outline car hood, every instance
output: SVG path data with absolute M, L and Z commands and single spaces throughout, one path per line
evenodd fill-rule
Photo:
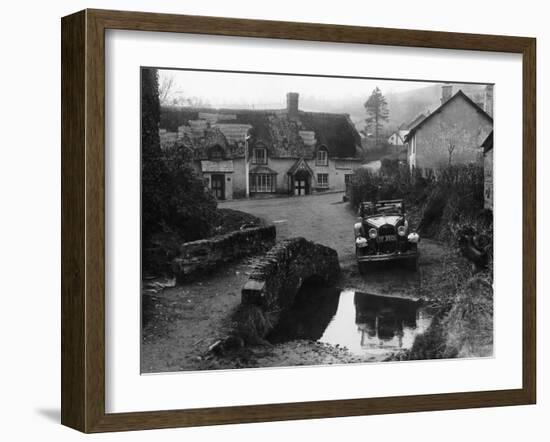
M 403 219 L 403 217 L 398 215 L 378 215 L 376 216 L 372 216 L 365 219 L 368 224 L 372 225 L 377 228 L 382 226 L 388 224 L 395 226 L 397 223 Z

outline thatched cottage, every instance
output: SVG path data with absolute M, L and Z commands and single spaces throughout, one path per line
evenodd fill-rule
M 163 108 L 161 115 L 161 136 L 166 143 L 173 142 L 182 144 L 192 151 L 193 166 L 218 199 L 228 199 L 271 194 L 303 195 L 330 190 L 343 191 L 356 168 L 361 165 L 361 140 L 358 132 L 347 114 L 300 111 L 298 93 L 287 93 L 287 108 L 270 110 L 191 108 L 193 107 Z

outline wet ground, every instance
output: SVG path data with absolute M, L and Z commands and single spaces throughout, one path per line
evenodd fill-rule
M 423 331 L 429 322 L 427 310 L 416 301 L 424 300 L 426 306 L 437 297 L 452 293 L 452 281 L 442 280 L 443 268 L 456 258 L 443 244 L 423 239 L 420 245 L 419 272 L 413 272 L 396 263 L 372 265 L 366 275 L 359 274 L 355 260 L 353 225 L 357 218 L 347 203 L 342 202 L 342 192 L 301 197 L 230 201 L 223 203 L 220 207 L 241 210 L 263 218 L 277 225 L 277 240 L 298 236 L 332 247 L 338 252 L 342 273 L 338 286 L 343 289 L 315 289 L 315 301 L 307 303 L 302 311 L 299 302 L 289 315 L 297 315 L 293 320 L 287 319 L 286 335 L 273 333 L 270 346 L 251 348 L 225 359 L 206 357 L 209 346 L 226 335 L 231 326 L 229 318 L 240 302 L 240 290 L 247 279 L 254 257 L 224 266 L 206 280 L 175 287 L 146 291 L 143 298 L 144 316 L 142 339 L 142 372 L 155 372 L 227 368 L 330 364 L 384 360 L 387 355 L 410 346 L 415 336 Z
M 357 218 L 356 214 L 349 208 L 349 204 L 343 202 L 344 192 L 332 193 L 280 198 L 256 199 L 227 201 L 219 204 L 219 208 L 228 208 L 247 212 L 275 224 L 277 231 L 277 240 L 300 236 L 335 249 L 338 253 L 340 260 L 348 263 L 354 255 L 354 240 L 353 225 Z
M 277 229 L 277 240 L 298 236 L 302 236 L 309 240 L 331 247 L 337 251 L 343 276 L 340 286 L 346 289 L 374 294 L 417 299 L 424 297 L 421 282 L 424 273 L 430 274 L 434 269 L 439 268 L 447 257 L 448 250 L 440 243 L 422 238 L 420 248 L 421 254 L 420 261 L 421 267 L 418 273 L 411 272 L 402 265 L 391 263 L 378 263 L 372 265 L 366 275 L 360 275 L 357 268 L 355 256 L 355 241 L 353 225 L 359 219 L 348 203 L 343 202 L 343 193 L 328 193 L 300 197 L 240 200 L 223 202 L 220 207 L 245 211 L 275 224 Z

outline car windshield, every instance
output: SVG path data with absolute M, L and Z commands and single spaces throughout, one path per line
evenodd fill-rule
M 384 204 L 376 205 L 367 203 L 361 207 L 361 216 L 366 217 L 373 217 L 383 215 L 403 215 L 403 208 L 401 203 L 397 204 Z
M 374 214 L 400 214 L 400 210 L 397 206 L 391 205 L 390 206 L 386 206 L 376 207 L 374 211 Z

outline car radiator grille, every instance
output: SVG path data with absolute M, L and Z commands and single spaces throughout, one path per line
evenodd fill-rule
M 382 241 L 378 242 L 378 248 L 379 252 L 386 253 L 391 253 L 395 252 L 397 247 L 396 234 L 396 230 L 394 226 L 390 225 L 382 225 L 378 230 L 378 237 L 380 240 L 384 239 L 389 236 L 395 238 L 395 240 L 387 241 Z

